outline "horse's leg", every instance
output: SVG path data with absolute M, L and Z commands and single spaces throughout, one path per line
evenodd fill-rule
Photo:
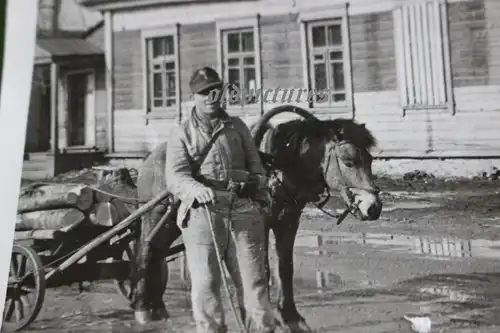
M 150 256 L 150 252 L 146 243 L 145 238 L 152 228 L 151 227 L 151 214 L 147 211 L 140 219 L 140 230 L 138 230 L 139 235 L 136 240 L 135 247 L 135 256 L 134 273 L 132 278 L 134 287 L 132 303 L 131 305 L 133 309 L 136 322 L 140 324 L 145 324 L 150 321 L 150 310 L 147 292 L 147 273 Z
M 307 332 L 309 329 L 304 319 L 299 313 L 295 305 L 293 284 L 294 264 L 293 260 L 294 252 L 294 245 L 299 225 L 301 213 L 304 205 L 294 205 L 285 207 L 283 214 L 276 222 L 273 226 L 273 231 L 276 241 L 276 249 L 278 260 L 278 265 L 280 288 L 280 298 L 278 307 L 283 321 L 289 328 L 292 332 Z
M 163 297 L 168 280 L 168 267 L 165 261 L 165 254 L 174 242 L 180 237 L 181 233 L 174 220 L 168 220 L 165 224 L 155 236 L 152 241 L 150 248 L 151 254 L 150 260 L 148 265 L 147 278 L 147 293 L 149 301 L 151 305 L 152 315 L 152 320 L 168 319 L 169 315 L 166 309 L 163 301 Z M 154 208 L 152 211 L 153 226 L 157 224 L 167 211 L 167 204 L 161 204 Z

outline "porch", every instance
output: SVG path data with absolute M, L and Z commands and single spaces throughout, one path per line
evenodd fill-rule
M 106 151 L 107 143 L 98 123 L 106 107 L 104 81 L 105 72 L 104 53 L 98 46 L 79 38 L 38 38 L 36 50 L 30 107 L 26 134 L 25 159 L 23 166 L 23 179 L 37 179 L 51 177 L 66 171 L 88 167 L 103 160 L 103 156 Z

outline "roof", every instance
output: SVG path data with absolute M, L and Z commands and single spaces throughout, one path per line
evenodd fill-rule
M 98 10 L 107 10 L 128 9 L 132 9 L 140 7 L 146 7 L 166 5 L 177 5 L 198 3 L 221 2 L 229 2 L 256 1 L 254 0 L 81 0 L 80 5 L 85 7 L 92 8 Z
M 50 62 L 62 58 L 78 56 L 93 56 L 104 55 L 104 51 L 97 46 L 81 38 L 39 38 L 37 42 L 35 53 L 35 58 L 37 63 L 44 62 Z
M 79 32 L 84 32 L 94 26 L 103 19 L 102 13 L 94 11 L 89 8 L 86 8 L 79 3 L 80 0 L 39 0 L 38 23 L 38 30 L 52 32 L 50 31 Z

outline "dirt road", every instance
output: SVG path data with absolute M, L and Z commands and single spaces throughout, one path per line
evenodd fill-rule
M 499 181 L 454 182 L 434 181 L 412 182 L 381 180 L 385 212 L 377 222 L 359 222 L 349 217 L 339 226 L 315 209 L 306 209 L 296 245 L 295 283 L 298 308 L 315 332 L 369 333 L 410 332 L 409 326 L 401 317 L 406 314 L 430 315 L 433 323 L 433 332 L 453 333 L 500 332 L 500 203 Z M 187 284 L 180 280 L 176 263 L 172 266 L 171 279 L 165 298 L 172 317 L 169 323 L 156 323 L 146 327 L 138 327 L 134 324 L 131 313 L 122 297 L 116 293 L 111 282 L 92 284 L 87 292 L 79 294 L 76 286 L 49 291 L 41 314 L 28 330 L 35 332 L 160 332 L 192 332 L 189 294 Z M 232 315 L 227 305 L 230 332 L 237 332 Z M 336 204 L 333 199 L 329 209 L 334 209 Z

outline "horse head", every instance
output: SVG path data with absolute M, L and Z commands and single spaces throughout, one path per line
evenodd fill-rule
M 325 180 L 329 187 L 339 190 L 344 203 L 348 206 L 355 204 L 356 209 L 353 213 L 359 220 L 377 220 L 380 216 L 382 209 L 382 203 L 379 195 L 380 189 L 375 185 L 372 170 L 372 163 L 373 159 L 369 150 L 376 145 L 376 140 L 364 124 L 359 124 L 352 120 L 348 119 L 335 119 L 322 122 L 330 132 L 329 137 L 325 145 L 325 156 L 322 166 Z
M 252 134 L 258 147 L 260 148 L 265 135 L 269 128 L 269 120 L 276 115 L 286 112 L 296 113 L 301 116 L 303 120 L 292 120 L 279 125 L 273 131 L 269 152 L 274 156 L 278 168 L 282 170 L 286 177 L 300 189 L 312 189 L 317 192 L 326 188 L 327 191 L 338 190 L 344 203 L 359 220 L 377 220 L 381 214 L 382 204 L 379 195 L 379 190 L 374 183 L 372 171 L 372 157 L 368 150 L 376 145 L 376 140 L 364 124 L 359 124 L 349 119 L 338 119 L 321 121 L 309 112 L 299 107 L 288 105 L 284 105 L 272 109 L 263 116 L 252 128 Z

